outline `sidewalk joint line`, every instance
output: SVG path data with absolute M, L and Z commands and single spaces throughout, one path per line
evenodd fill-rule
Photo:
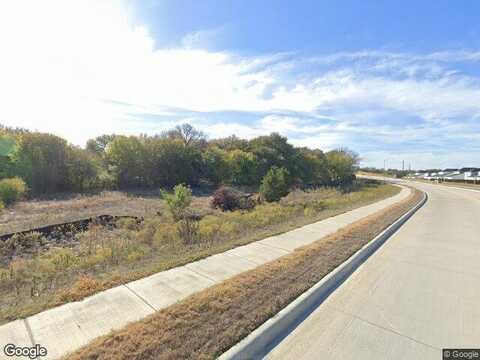
M 219 281 L 216 280 L 195 270 L 189 267 L 190 263 L 185 265 L 184 266 L 184 267 L 198 275 L 207 279 L 214 282 L 214 283 L 218 283 Z
M 157 309 L 152 305 L 144 298 L 135 291 L 128 286 L 128 284 L 124 284 L 123 286 L 124 286 L 131 292 L 136 296 L 143 302 L 153 310 L 155 312 L 159 310 Z
M 26 328 L 29 338 L 32 344 L 32 346 L 35 346 L 36 344 L 34 339 L 32 330 L 28 321 L 28 318 L 24 318 L 26 319 L 23 319 L 24 324 Z

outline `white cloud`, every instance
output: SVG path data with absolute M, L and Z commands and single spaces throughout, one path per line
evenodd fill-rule
M 232 62 L 230 55 L 183 48 L 154 50 L 152 38 L 144 27 L 135 25 L 121 2 L 115 1 L 57 1 L 19 2 L 0 3 L 0 42 L 2 46 L 2 56 L 0 66 L 0 97 L 4 105 L 0 110 L 1 121 L 7 124 L 53 131 L 77 142 L 100 131 L 122 130 L 123 121 L 129 118 L 124 109 L 101 100 L 109 99 L 134 104 L 140 108 L 159 106 L 180 107 L 198 111 L 221 109 L 262 107 L 258 99 L 262 93 L 265 85 L 271 82 L 267 72 L 250 72 L 250 68 L 266 62 L 266 58 Z
M 195 121 L 195 112 L 243 111 L 258 115 L 258 120 L 248 124 L 229 119 L 222 123 L 201 125 L 213 138 L 233 134 L 248 138 L 275 131 L 289 136 L 295 144 L 328 148 L 375 140 L 379 147 L 408 141 L 429 142 L 455 143 L 455 138 L 478 142 L 478 120 L 480 116 L 480 81 L 477 75 L 463 74 L 454 63 L 480 61 L 480 52 L 464 50 L 421 54 L 395 53 L 373 50 L 351 53 L 339 53 L 321 57 L 303 57 L 295 53 L 284 53 L 245 57 L 232 54 L 202 50 L 202 42 L 212 40 L 220 30 L 199 31 L 185 37 L 180 48 L 156 49 L 149 30 L 131 18 L 127 3 L 113 0 L 97 1 L 67 1 L 63 0 L 27 1 L 0 2 L 0 102 L 0 121 L 4 124 L 53 132 L 81 145 L 89 137 L 112 132 L 129 133 L 156 132 L 179 121 Z M 138 114 L 176 115 L 175 107 L 193 114 L 157 123 L 143 120 Z M 422 127 L 398 123 L 399 116 L 408 116 L 422 122 Z

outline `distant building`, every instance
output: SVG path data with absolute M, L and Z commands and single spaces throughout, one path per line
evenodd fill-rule
M 435 181 L 440 182 L 444 181 L 473 182 L 480 182 L 480 168 L 476 167 L 466 167 L 458 169 L 453 168 L 449 168 L 442 170 L 418 170 L 414 173 L 408 177 L 413 178 Z

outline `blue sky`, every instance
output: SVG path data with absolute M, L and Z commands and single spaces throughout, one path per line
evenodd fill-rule
M 135 8 L 136 15 L 148 25 L 159 46 L 177 46 L 185 36 L 197 32 L 204 34 L 205 43 L 211 50 L 230 51 L 246 55 L 281 52 L 298 51 L 307 52 L 313 55 L 334 53 L 345 51 L 361 51 L 367 49 L 388 49 L 395 51 L 433 52 L 455 48 L 477 48 L 480 44 L 480 36 L 478 23 L 480 6 L 477 1 L 427 0 L 390 1 L 386 0 L 369 1 L 341 0 L 334 1 L 316 0 L 299 1 L 283 0 L 260 1 L 256 0 L 235 1 L 195 0 L 142 1 Z
M 400 167 L 403 160 L 414 168 L 437 167 L 480 166 L 480 2 L 474 0 L 446 1 L 266 1 L 160 0 L 138 1 L 46 1 L 39 2 L 5 1 L 0 6 L 0 41 L 3 47 L 0 69 L 1 123 L 56 133 L 81 146 L 88 138 L 105 133 L 155 133 L 180 123 L 189 122 L 202 129 L 212 138 L 234 134 L 248 138 L 276 131 L 287 136 L 296 145 L 327 150 L 346 146 L 360 153 L 364 165 Z

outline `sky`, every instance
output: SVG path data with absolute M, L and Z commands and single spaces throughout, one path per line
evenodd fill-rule
M 295 0 L 201 0 L 78 0 L 6 1 L 0 3 L 0 124 L 54 133 L 79 146 L 84 146 L 87 139 L 103 134 L 154 134 L 186 122 L 203 130 L 211 139 L 234 134 L 245 139 L 276 132 L 288 137 L 293 145 L 326 150 L 347 147 L 359 153 L 364 166 L 402 168 L 402 162 L 411 169 L 480 166 L 480 1 L 472 0 L 377 0 Z

